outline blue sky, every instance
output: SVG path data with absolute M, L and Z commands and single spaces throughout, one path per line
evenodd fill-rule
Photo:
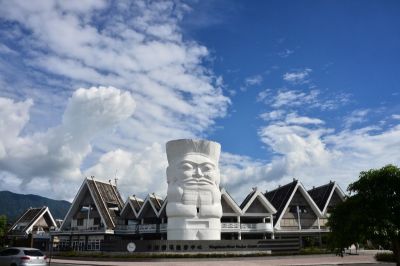
M 351 1 L 340 3 L 336 1 L 260 1 L 255 5 L 248 5 L 239 1 L 234 2 L 220 2 L 217 8 L 211 9 L 211 14 L 204 10 L 210 6 L 198 7 L 203 11 L 200 20 L 209 20 L 208 17 L 221 16 L 220 20 L 210 25 L 190 28 L 192 21 L 187 22 L 191 35 L 209 48 L 215 57 L 213 66 L 216 73 L 221 74 L 229 87 L 238 93 L 232 97 L 233 101 L 232 109 L 236 111 L 221 122 L 224 130 L 213 135 L 226 145 L 230 152 L 243 153 L 265 159 L 265 153 L 260 142 L 242 143 L 234 140 L 238 137 L 257 140 L 257 129 L 260 123 L 256 115 L 269 108 L 255 101 L 257 93 L 266 88 L 273 90 L 284 87 L 308 91 L 312 87 L 322 90 L 325 95 L 345 94 L 349 96 L 349 103 L 331 112 L 315 113 L 316 111 L 300 110 L 308 115 L 312 114 L 322 118 L 335 128 L 339 129 L 343 126 L 340 117 L 345 117 L 355 109 L 361 109 L 386 107 L 393 112 L 398 112 L 399 97 L 393 97 L 398 91 L 400 53 L 398 49 L 400 42 L 399 19 L 397 15 L 399 4 L 392 1 Z M 285 83 L 281 78 L 285 73 L 300 71 L 306 68 L 313 69 L 309 76 L 310 82 L 304 85 L 294 85 Z M 262 81 L 242 93 L 239 88 L 243 86 L 247 77 L 262 76 Z M 239 131 L 237 125 L 243 123 L 246 125 Z M 223 12 L 223 6 L 230 6 L 228 11 Z M 376 120 L 379 116 L 370 118 Z
M 45 1 L 30 5 L 23 1 L 0 1 L 0 189 L 24 193 L 35 193 L 56 198 L 71 199 L 85 176 L 94 175 L 103 181 L 118 176 L 123 195 L 154 193 L 165 195 L 165 141 L 178 138 L 207 138 L 222 143 L 221 167 L 222 183 L 238 201 L 254 186 L 269 190 L 296 177 L 308 187 L 335 180 L 344 188 L 357 178 L 360 171 L 391 163 L 399 165 L 400 133 L 400 27 L 400 4 L 396 1 L 214 1 L 117 2 L 87 0 L 83 1 Z

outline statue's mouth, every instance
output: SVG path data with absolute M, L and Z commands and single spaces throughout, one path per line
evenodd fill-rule
M 188 178 L 182 181 L 186 185 L 214 185 L 214 182 L 208 179 L 204 178 Z

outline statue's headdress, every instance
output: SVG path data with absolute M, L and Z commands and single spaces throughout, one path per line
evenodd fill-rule
M 221 148 L 220 144 L 216 142 L 206 140 L 184 139 L 179 139 L 177 140 L 173 140 L 166 143 L 166 150 L 168 162 L 170 165 L 175 163 L 177 159 L 181 159 L 184 155 L 189 154 L 202 154 L 209 158 L 218 165 Z

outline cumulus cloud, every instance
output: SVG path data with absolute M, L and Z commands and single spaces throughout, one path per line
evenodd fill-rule
M 370 125 L 358 126 L 371 110 L 355 110 L 350 117 L 343 117 L 343 123 L 350 121 L 353 126 L 338 130 L 329 127 L 326 121 L 316 116 L 317 112 L 311 116 L 301 115 L 311 105 L 315 108 L 324 109 L 324 103 L 323 96 L 319 93 L 310 93 L 299 91 L 283 91 L 279 90 L 274 94 L 269 90 L 270 110 L 260 115 L 265 124 L 259 128 L 258 135 L 266 149 L 266 154 L 272 154 L 269 160 L 259 161 L 243 156 L 228 154 L 222 155 L 222 172 L 228 181 L 224 185 L 239 203 L 250 192 L 250 188 L 257 184 L 261 189 L 271 190 L 296 178 L 309 188 L 335 180 L 345 189 L 350 182 L 356 179 L 360 171 L 372 168 L 378 168 L 390 163 L 400 165 L 400 155 L 398 151 L 400 147 L 400 125 L 394 125 L 385 129 Z
M 86 170 L 85 173 L 88 176 L 94 175 L 96 176 L 108 178 L 112 180 L 116 177 L 118 180 L 118 186 L 121 192 L 126 196 L 132 194 L 143 195 L 147 195 L 147 193 L 157 193 L 158 195 L 165 196 L 167 188 L 166 176 L 165 171 L 166 171 L 167 163 L 164 147 L 157 143 L 154 144 L 146 148 L 140 153 L 134 153 L 121 149 L 117 149 L 109 152 L 102 155 L 97 164 Z
M 49 129 L 45 132 L 36 133 L 29 135 L 23 134 L 23 130 L 29 119 L 29 110 L 33 103 L 31 99 L 23 102 L 17 102 L 4 98 L 0 98 L 0 130 L 1 134 L 0 147 L 0 168 L 2 173 L 0 177 L 6 187 L 8 182 L 15 183 L 15 179 L 19 181 L 19 185 L 37 192 L 42 192 L 51 188 L 52 192 L 65 197 L 70 197 L 70 191 L 66 191 L 63 186 L 59 186 L 59 182 L 68 183 L 82 182 L 82 174 L 80 168 L 83 161 L 92 150 L 91 141 L 97 134 L 114 127 L 132 115 L 135 108 L 135 103 L 130 93 L 121 91 L 112 87 L 93 87 L 89 89 L 77 89 L 69 100 L 60 125 Z M 33 186 L 39 179 L 41 184 L 48 184 L 48 186 Z M 11 174 L 13 178 L 8 177 L 6 173 Z

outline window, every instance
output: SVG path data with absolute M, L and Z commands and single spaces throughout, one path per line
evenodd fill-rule
M 24 254 L 28 256 L 30 256 L 39 257 L 44 256 L 42 252 L 38 250 L 23 250 Z
M 101 219 L 100 217 L 96 217 L 98 218 L 94 218 L 94 220 L 93 224 L 96 225 L 100 225 Z
M 16 249 L 5 249 L 7 250 L 3 250 L 0 254 L 0 256 L 11 256 L 16 255 L 20 253 L 20 250 Z
M 306 206 L 290 206 L 289 212 L 292 213 L 297 213 L 297 208 L 299 212 L 300 213 L 308 213 L 308 210 Z
M 306 206 L 299 206 L 299 212 L 302 213 L 308 213 L 308 210 Z
M 91 250 L 98 251 L 100 250 L 101 242 L 101 240 L 99 239 L 91 239 L 93 240 L 88 240 L 87 245 L 87 250 Z
M 77 218 L 77 226 L 83 226 L 84 219 L 83 218 L 79 218 L 78 220 Z

